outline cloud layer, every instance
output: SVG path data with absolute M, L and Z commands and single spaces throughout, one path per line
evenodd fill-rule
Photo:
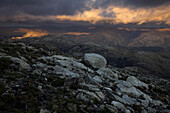
M 153 21 L 161 22 L 165 22 L 165 23 L 170 25 L 170 0 L 1 0 L 0 3 L 0 22 L 6 22 L 10 21 L 19 22 L 36 21 L 40 22 L 47 21 L 51 21 L 56 22 L 65 20 L 76 21 L 87 21 L 92 23 L 105 22 L 114 24 L 121 23 L 127 24 L 128 23 L 136 23 L 140 24 Z

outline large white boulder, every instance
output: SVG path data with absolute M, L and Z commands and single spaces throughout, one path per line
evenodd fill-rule
M 84 55 L 84 59 L 83 59 L 86 64 L 91 67 L 97 69 L 105 67 L 107 63 L 106 59 L 102 56 L 98 54 L 91 53 L 87 53 Z

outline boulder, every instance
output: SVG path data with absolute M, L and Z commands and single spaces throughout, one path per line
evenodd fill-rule
M 138 97 L 143 94 L 140 90 L 137 89 L 128 82 L 124 81 L 121 81 L 117 86 L 122 93 L 123 93 L 137 97 Z
M 109 68 L 101 68 L 97 70 L 97 73 L 103 77 L 106 78 L 118 78 L 118 75 L 115 73 Z
M 105 67 L 107 63 L 106 59 L 102 56 L 98 54 L 90 53 L 86 53 L 84 56 L 83 61 L 84 59 L 85 64 L 95 69 L 97 69 Z
M 144 87 L 148 89 L 148 85 L 145 83 L 139 80 L 135 77 L 133 76 L 129 76 L 126 81 L 133 85 L 133 86 L 140 87 Z
M 111 104 L 115 106 L 117 108 L 123 110 L 125 109 L 125 106 L 121 103 L 116 101 L 112 101 Z

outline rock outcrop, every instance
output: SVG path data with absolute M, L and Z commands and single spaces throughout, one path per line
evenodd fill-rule
M 106 59 L 102 56 L 98 54 L 91 53 L 87 53 L 84 55 L 84 59 L 83 59 L 86 64 L 91 67 L 95 69 L 97 69 L 105 67 L 107 63 Z
M 105 58 L 100 55 L 96 54 L 85 54 L 83 61 L 64 55 L 59 55 L 52 51 L 46 51 L 42 49 L 37 51 L 34 47 L 27 46 L 23 44 L 8 44 L 8 49 L 1 47 L 0 66 L 0 112 L 4 113 L 11 112 L 26 112 L 24 111 L 39 113 L 43 113 L 47 112 L 52 113 L 68 113 L 72 112 L 83 113 L 121 113 L 119 112 L 128 113 L 168 113 L 170 109 L 169 108 L 169 96 L 168 89 L 161 89 L 157 86 L 151 82 L 139 80 L 136 72 L 127 70 L 115 68 L 116 67 L 106 66 L 107 62 Z M 8 52 L 10 47 L 11 51 L 18 52 L 20 53 L 13 56 Z M 13 50 L 10 46 L 14 47 L 19 46 L 19 50 Z M 169 84 L 169 80 L 162 80 L 168 84 Z

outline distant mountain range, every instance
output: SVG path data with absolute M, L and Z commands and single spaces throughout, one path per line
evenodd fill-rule
M 113 46 L 115 45 L 110 46 L 106 44 L 107 41 L 103 39 L 99 44 L 98 42 L 98 38 L 92 42 L 92 38 L 89 42 L 84 41 L 84 37 L 87 39 L 88 37 L 84 36 L 76 36 L 77 37 L 71 36 L 52 36 L 48 35 L 48 36 L 39 37 L 35 38 L 25 38 L 21 40 L 9 40 L 11 41 L 18 42 L 22 42 L 36 46 L 40 45 L 44 45 L 44 47 L 48 47 L 52 49 L 58 49 L 63 52 L 69 55 L 72 55 L 78 58 L 82 58 L 85 52 L 86 53 L 97 53 L 103 55 L 108 61 L 110 65 L 121 68 L 129 67 L 133 67 L 137 68 L 140 72 L 147 74 L 152 74 L 152 75 L 170 79 L 170 52 L 164 52 L 169 50 L 159 47 L 129 47 Z M 75 38 L 75 40 L 72 39 Z M 100 35 L 99 38 L 100 40 Z
M 161 77 L 166 78 L 170 78 L 170 37 L 170 28 L 152 28 L 148 29 L 144 28 L 129 28 L 97 26 L 86 26 L 82 27 L 76 26 L 62 26 L 53 28 L 47 27 L 42 28 L 42 27 L 31 29 L 32 28 L 17 29 L 11 28 L 7 29 L 0 33 L 0 37 L 1 36 L 0 40 L 12 41 L 17 42 L 22 42 L 35 45 L 43 45 L 50 48 L 54 49 L 58 49 L 64 53 L 72 55 L 76 57 L 82 57 L 84 53 L 92 52 L 100 54 L 104 56 L 108 60 L 109 64 L 120 68 L 127 67 L 134 67 L 138 68 L 142 72 L 152 74 Z M 20 39 L 14 38 L 16 37 L 22 38 Z M 28 37 L 25 36 L 29 33 Z M 42 34 L 39 37 L 38 34 Z M 36 34 L 29 34 L 34 33 Z M 13 39 L 18 39 L 14 40 Z
M 71 38 L 71 40 L 73 40 L 78 43 L 85 43 L 90 42 L 98 44 L 104 44 L 110 46 L 114 46 L 133 47 L 156 47 L 169 48 L 170 46 L 170 28 L 133 28 L 129 27 L 125 28 L 121 27 L 114 27 L 108 26 L 110 27 L 100 26 L 94 26 L 96 27 L 90 26 L 63 26 L 48 28 L 50 27 L 44 26 L 46 27 L 26 28 L 0 28 L 1 32 L 0 31 L 0 36 L 7 37 L 22 37 L 26 38 L 26 36 L 31 36 L 31 37 L 35 36 L 38 37 L 38 34 L 49 35 L 65 36 Z M 35 34 L 29 34 L 31 33 L 37 33 Z

